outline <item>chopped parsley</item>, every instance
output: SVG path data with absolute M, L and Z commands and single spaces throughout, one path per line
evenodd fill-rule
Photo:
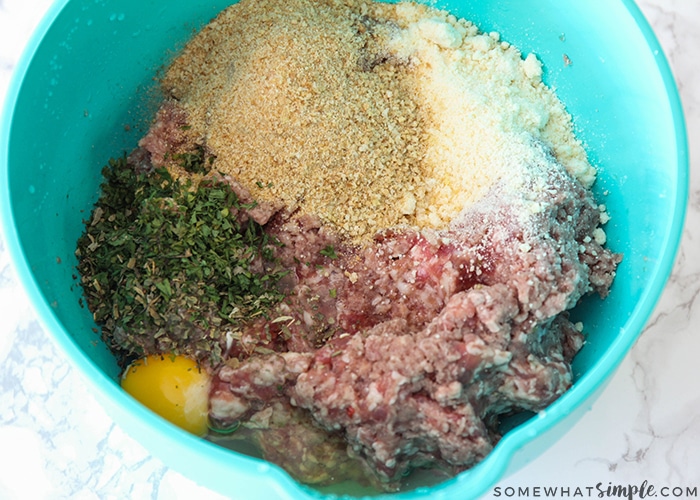
M 333 260 L 338 258 L 337 253 L 336 255 L 335 248 L 331 245 L 327 245 L 326 247 L 321 250 L 320 249 L 320 254 L 329 258 Z
M 189 173 L 196 174 L 205 174 L 210 172 L 215 158 L 214 156 L 208 156 L 204 153 L 204 149 L 202 146 L 198 146 L 195 151 L 191 152 L 174 154 L 173 159 L 179 162 L 181 167 Z
M 243 205 L 228 184 L 206 177 L 197 183 L 175 181 L 164 168 L 147 173 L 137 173 L 124 157 L 110 162 L 103 170 L 105 181 L 101 187 L 101 194 L 77 244 L 78 267 L 87 302 L 109 345 L 126 356 L 140 356 L 154 352 L 186 353 L 199 358 L 208 357 L 218 360 L 226 324 L 236 325 L 255 317 L 264 316 L 285 296 L 276 285 L 286 273 L 274 257 L 278 242 L 265 233 L 262 226 L 239 214 L 252 205 Z M 191 167 L 199 161 L 189 157 L 185 160 Z

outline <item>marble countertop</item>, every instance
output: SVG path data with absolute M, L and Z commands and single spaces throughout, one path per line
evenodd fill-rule
M 700 0 L 641 0 L 637 1 L 655 31 L 669 59 L 679 85 L 688 124 L 692 160 L 690 202 L 681 249 L 672 276 L 647 327 L 604 392 L 588 412 L 561 440 L 523 469 L 500 482 L 485 498 L 527 498 L 518 494 L 518 488 L 530 487 L 528 497 L 545 496 L 544 486 L 570 488 L 549 498 L 595 498 L 598 492 L 586 489 L 594 485 L 654 485 L 658 497 L 700 498 L 700 365 L 694 357 L 700 350 L 700 208 L 700 28 Z M 7 252 L 0 240 L 0 499 L 179 499 L 213 500 L 223 498 L 165 466 L 115 424 L 86 388 L 85 383 L 44 332 L 14 274 Z M 51 2 L 47 0 L 0 0 L 0 103 L 4 98 L 12 70 L 29 36 Z

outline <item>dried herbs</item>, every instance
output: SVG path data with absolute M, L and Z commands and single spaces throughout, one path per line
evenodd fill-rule
M 194 174 L 205 174 L 210 172 L 215 158 L 214 156 L 209 156 L 205 155 L 203 146 L 199 146 L 192 152 L 184 153 L 180 153 L 173 155 L 173 159 L 179 162 L 181 166 L 186 172 Z
M 320 254 L 331 259 L 332 260 L 338 259 L 335 249 L 332 245 L 328 245 L 320 251 Z
M 223 336 L 228 323 L 232 327 L 266 313 L 284 297 L 276 285 L 286 273 L 274 259 L 274 247 L 279 244 L 266 234 L 262 227 L 247 216 L 245 211 L 254 206 L 242 204 L 229 185 L 207 176 L 197 184 L 174 180 L 166 170 L 156 169 L 149 173 L 135 171 L 125 158 L 110 161 L 103 171 L 105 179 L 101 189 L 101 195 L 78 243 L 79 270 L 88 305 L 106 340 L 113 348 L 127 355 L 137 356 L 157 352 L 171 352 L 188 354 L 200 359 L 208 357 L 218 360 L 222 352 Z M 202 158 L 184 157 L 188 169 L 206 164 Z

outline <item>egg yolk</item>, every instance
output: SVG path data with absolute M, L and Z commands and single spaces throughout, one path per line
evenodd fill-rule
M 211 382 L 211 376 L 193 360 L 184 356 L 152 355 L 145 358 L 135 361 L 127 368 L 122 377 L 121 384 L 122 388 L 137 400 L 162 417 L 193 434 L 200 436 L 206 434 L 208 427 L 208 399 Z

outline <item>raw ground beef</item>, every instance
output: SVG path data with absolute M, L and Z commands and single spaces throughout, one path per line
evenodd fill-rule
M 345 244 L 312 217 L 294 217 L 280 210 L 266 226 L 283 243 L 278 256 L 293 272 L 287 279 L 288 297 L 268 320 L 252 322 L 228 340 L 227 363 L 217 370 L 210 398 L 212 421 L 223 427 L 259 419 L 275 405 L 308 411 L 308 424 L 343 438 L 349 450 L 337 449 L 338 454 L 358 457 L 386 489 L 394 488 L 402 476 L 413 467 L 430 466 L 457 472 L 483 459 L 498 441 L 498 417 L 522 410 L 541 411 L 572 384 L 570 361 L 583 344 L 583 336 L 566 314 L 586 292 L 606 295 L 619 259 L 591 236 L 600 223 L 600 212 L 591 195 L 544 152 L 534 172 L 547 184 L 514 196 L 497 185 L 444 231 L 397 229 L 380 232 L 371 244 L 361 247 Z M 315 456 L 309 448 L 303 453 L 276 454 L 273 458 L 294 471 L 303 455 Z M 270 425 L 271 434 L 258 433 L 256 437 L 263 450 L 270 439 L 282 446 L 281 425 Z M 312 481 L 342 474 L 316 473 L 302 478 Z M 298 443 L 292 446 L 296 433 L 287 433 L 289 450 L 299 450 Z M 539 209 L 523 216 L 533 202 Z

